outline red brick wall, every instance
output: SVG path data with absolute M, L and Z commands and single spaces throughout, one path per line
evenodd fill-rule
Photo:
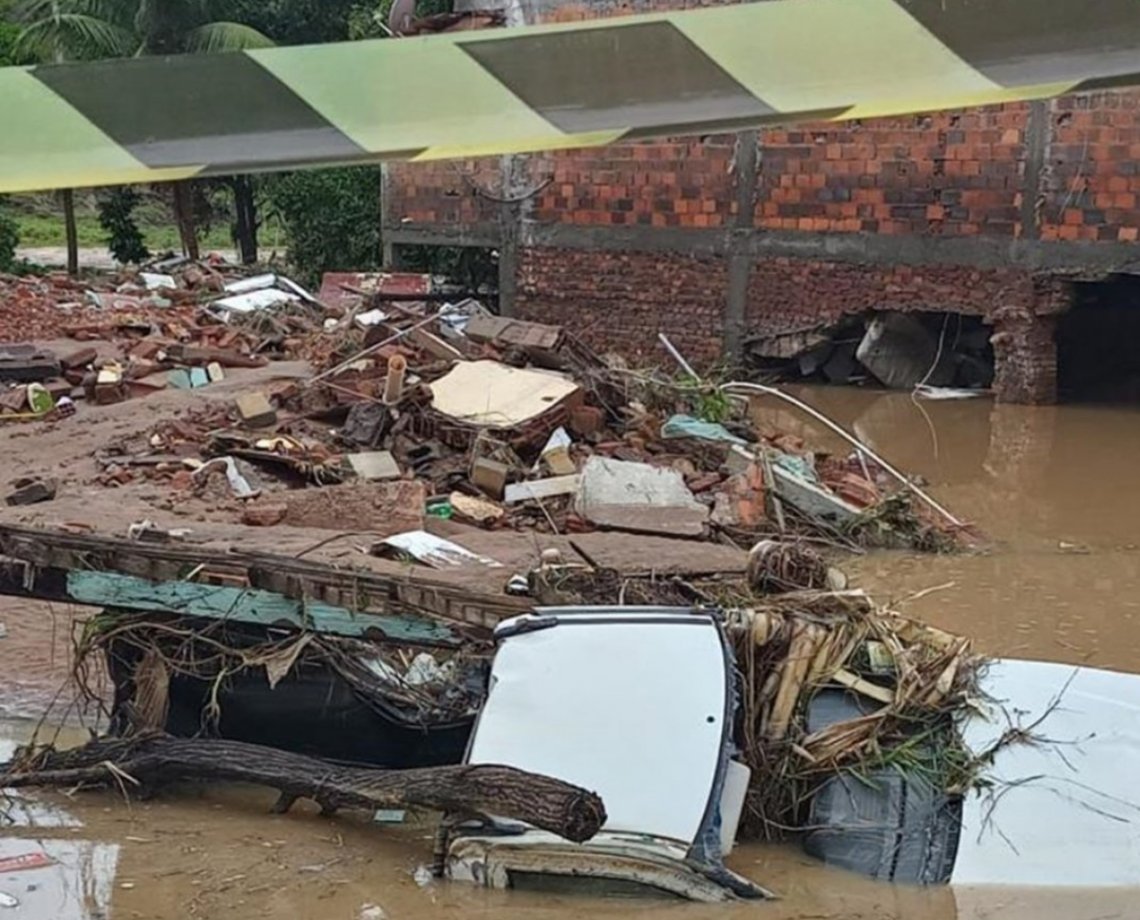
M 862 232 L 947 237 L 989 236 L 1013 239 L 1037 233 L 1045 240 L 1135 241 L 1140 239 L 1140 92 L 1115 92 L 1063 98 L 1048 104 L 1045 155 L 1038 189 L 1032 191 L 1036 228 L 1022 228 L 1022 191 L 1025 180 L 1028 103 L 910 117 L 793 126 L 762 130 L 754 218 L 756 228 L 785 231 Z M 527 164 L 534 186 L 551 181 L 532 201 L 531 217 L 545 223 L 711 228 L 729 227 L 736 212 L 733 136 L 722 135 L 626 144 L 537 155 Z M 494 203 L 476 194 L 476 186 L 494 193 L 500 188 L 499 160 L 491 158 L 453 163 L 393 165 L 390 169 L 388 213 L 390 224 L 447 222 L 459 226 L 495 220 Z
M 479 193 L 478 188 L 496 195 L 501 183 L 499 158 L 481 158 L 468 160 L 419 163 L 393 162 L 387 166 L 386 198 L 385 207 L 389 227 L 397 228 L 408 223 L 446 225 L 452 228 L 463 228 L 497 221 L 499 205 Z
M 676 0 L 605 0 L 591 0 L 591 2 L 559 2 L 555 5 L 539 12 L 535 21 L 542 23 L 560 23 L 573 22 L 650 12 L 669 12 L 704 7 L 729 5 L 737 0 Z
M 1001 308 L 1031 314 L 1037 297 L 1033 276 L 1020 269 L 985 270 L 955 266 L 886 266 L 781 258 L 756 262 L 750 278 L 746 320 L 750 333 L 764 334 L 791 331 L 834 322 L 844 315 L 876 310 L 907 311 L 947 311 L 988 317 Z
M 726 266 L 722 257 L 701 258 L 670 253 L 611 252 L 574 249 L 528 247 L 521 249 L 516 300 L 517 316 L 530 320 L 569 326 L 590 345 L 601 351 L 618 351 L 634 362 L 660 364 L 662 352 L 656 335 L 663 330 L 693 362 L 708 364 L 720 357 L 723 344 L 723 310 L 726 299 Z
M 735 148 L 735 136 L 721 135 L 702 142 L 694 138 L 606 147 L 599 150 L 574 150 L 546 155 L 540 170 L 553 180 L 535 199 L 532 217 L 540 222 L 667 227 L 721 228 L 730 224 L 737 210 L 730 170 Z
M 980 316 L 993 325 L 996 368 L 995 388 L 1003 402 L 1050 403 L 1056 396 L 1056 349 L 1053 337 L 1055 315 L 1068 305 L 1068 287 L 1015 269 L 983 270 L 950 266 L 920 268 L 870 266 L 777 257 L 753 266 L 746 319 L 751 333 L 779 332 L 811 327 L 839 319 L 843 315 L 873 310 L 958 312 Z M 517 314 L 526 319 L 570 326 L 597 350 L 620 352 L 635 364 L 659 364 L 663 359 L 656 333 L 664 331 L 694 363 L 709 365 L 721 355 L 723 330 L 722 312 L 727 295 L 725 261 L 677 255 L 533 247 L 521 251 Z
M 1050 108 L 1049 155 L 1043 171 L 1041 214 L 1043 239 L 1136 241 L 1140 233 L 1140 92 L 1118 92 L 1057 99 Z
M 762 131 L 755 224 L 766 229 L 950 236 L 990 235 L 1011 237 L 1021 235 L 1019 211 L 1028 105 L 1021 104 L 909 117 L 796 126 Z

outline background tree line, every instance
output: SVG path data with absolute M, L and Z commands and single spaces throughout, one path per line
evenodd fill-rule
M 386 37 L 385 22 L 392 0 L 0 0 L 0 66 L 68 62 L 156 54 L 208 54 L 274 46 Z M 141 204 L 160 199 L 168 205 L 182 251 L 197 259 L 202 228 L 226 219 L 230 237 L 243 262 L 257 262 L 260 232 L 269 218 L 282 228 L 292 264 L 310 278 L 325 270 L 377 268 L 380 258 L 380 177 L 378 167 L 355 167 L 268 175 L 245 175 L 165 183 L 144 189 L 130 187 L 96 190 L 95 197 L 103 239 L 120 262 L 139 262 L 151 254 L 135 216 Z M 66 189 L 56 196 L 66 235 L 69 271 L 79 267 L 75 191 Z M 9 210 L 0 209 L 0 267 L 12 265 L 18 232 Z M 423 15 L 450 9 L 450 0 L 418 0 L 417 12 Z

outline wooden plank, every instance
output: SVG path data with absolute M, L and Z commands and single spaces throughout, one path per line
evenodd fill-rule
M 0 553 L 35 565 L 40 570 L 112 572 L 135 577 L 151 583 L 184 582 L 191 571 L 205 567 L 211 572 L 229 573 L 229 582 L 298 600 L 319 601 L 357 613 L 370 612 L 380 616 L 438 618 L 489 632 L 503 619 L 530 611 L 531 605 L 524 599 L 481 590 L 433 575 L 429 570 L 403 569 L 398 574 L 334 566 L 327 563 L 279 555 L 187 545 L 141 543 L 128 540 L 6 525 L 0 527 Z M 18 585 L 9 584 L 1 593 L 18 593 Z
M 896 695 L 893 690 L 873 684 L 859 677 L 855 674 L 842 668 L 830 677 L 833 682 L 862 695 L 887 705 L 893 704 Z
M 174 613 L 183 615 L 243 622 L 266 627 L 283 625 L 352 637 L 382 637 L 395 640 L 436 644 L 457 644 L 458 638 L 446 624 L 421 617 L 355 613 L 344 608 L 317 601 L 303 601 L 256 589 L 182 582 L 154 583 L 132 576 L 109 572 L 71 571 L 67 577 L 68 598 L 78 603 L 102 607 Z

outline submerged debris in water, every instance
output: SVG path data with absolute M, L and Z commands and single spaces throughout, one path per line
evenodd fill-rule
M 802 825 L 802 809 L 819 783 L 841 771 L 867 772 L 891 763 L 919 770 L 942 791 L 960 791 L 971 783 L 969 759 L 953 723 L 971 696 L 982 661 L 971 653 L 969 641 L 907 618 L 878 605 L 860 591 L 787 593 L 729 613 L 730 628 L 743 681 L 742 758 L 753 772 L 742 828 L 746 835 L 778 839 Z M 822 726 L 812 726 L 807 710 L 815 694 L 827 686 L 843 688 L 861 703 L 857 713 Z

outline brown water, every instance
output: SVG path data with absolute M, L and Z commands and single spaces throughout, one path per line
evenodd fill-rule
M 21 899 L 20 908 L 0 910 L 0 919 L 189 918 L 358 918 L 372 904 L 393 920 L 448 917 L 565 920 L 578 916 L 736 920 L 748 916 L 793 920 L 1107 920 L 1137 916 L 1138 891 L 922 890 L 877 884 L 817 865 L 793 848 L 743 846 L 730 858 L 730 866 L 782 894 L 778 904 L 710 906 L 476 890 L 462 885 L 416 884 L 413 872 L 430 858 L 430 823 L 382 829 L 348 816 L 326 821 L 300 806 L 287 817 L 266 814 L 272 796 L 261 790 L 223 789 L 125 805 L 116 795 L 43 793 L 17 802 L 15 826 L 0 829 L 0 857 L 43 850 L 58 861 L 54 867 L 0 875 L 0 890 Z M 857 433 L 898 466 L 923 476 L 938 499 L 991 534 L 997 545 L 984 555 L 936 557 L 876 552 L 847 565 L 857 584 L 903 603 L 905 610 L 957 632 L 973 635 L 982 651 L 1140 670 L 1140 634 L 1132 623 L 1140 607 L 1140 493 L 1132 483 L 1140 461 L 1140 410 L 996 407 L 986 401 L 915 404 L 908 395 L 815 388 L 798 393 Z M 9 637 L 0 640 L 0 715 L 40 710 L 66 671 L 69 610 L 6 602 L 0 610 Z M 765 402 L 758 418 L 818 443 L 827 437 L 821 428 Z M 31 730 L 31 722 L 0 722 L 0 755 Z M 941 586 L 939 590 L 908 601 L 910 595 Z
M 905 610 L 951 630 L 973 636 L 981 650 L 992 654 L 1086 663 L 1107 668 L 1140 670 L 1140 491 L 1135 480 L 1140 469 L 1140 409 L 996 406 L 985 400 L 915 403 L 908 394 L 868 392 L 841 388 L 811 388 L 798 394 L 860 437 L 899 468 L 926 478 L 934 495 L 961 518 L 974 522 L 997 542 L 982 555 L 932 557 L 902 553 L 873 553 L 846 566 L 859 585 L 898 602 L 921 591 L 946 586 L 903 605 Z M 766 402 L 758 411 L 760 420 L 799 431 L 811 443 L 840 444 L 815 422 L 807 424 Z

